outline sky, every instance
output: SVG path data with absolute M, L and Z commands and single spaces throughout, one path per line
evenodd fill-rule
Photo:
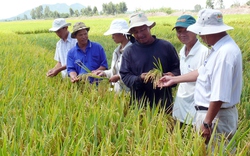
M 0 19 L 3 19 L 15 16 L 40 5 L 47 4 L 65 3 L 69 5 L 76 3 L 79 3 L 85 6 L 90 6 L 93 8 L 95 5 L 98 9 L 98 11 L 102 10 L 102 4 L 111 2 L 115 4 L 122 2 L 125 2 L 128 8 L 128 11 L 133 11 L 137 9 L 147 10 L 150 9 L 155 9 L 163 7 L 170 7 L 173 9 L 183 10 L 190 9 L 194 9 L 195 4 L 200 4 L 204 9 L 206 2 L 206 0 L 5 0 L 1 2 L 0 9 Z M 238 2 L 242 4 L 245 4 L 247 0 L 224 0 L 224 4 L 226 8 L 229 8 L 233 3 Z

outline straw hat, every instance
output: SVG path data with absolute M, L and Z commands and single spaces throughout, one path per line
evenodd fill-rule
M 221 12 L 222 11 L 210 9 L 204 9 L 199 12 L 198 18 L 196 23 L 188 27 L 187 30 L 196 33 L 194 34 L 203 35 L 214 34 L 222 32 L 233 29 L 234 28 L 223 23 L 223 16 Z
M 122 19 L 116 19 L 114 20 L 113 20 L 110 26 L 109 30 L 108 30 L 103 34 L 106 35 L 110 35 L 118 33 L 125 34 L 129 34 L 128 32 L 128 28 L 129 28 L 127 23 L 126 20 Z
M 147 25 L 147 26 L 152 28 L 153 27 L 157 24 L 156 23 L 152 21 L 148 21 L 148 19 L 144 13 L 140 12 L 139 13 L 135 13 L 130 16 L 130 21 L 129 19 L 130 26 L 128 32 L 131 33 L 131 29 L 135 27 L 144 26 L 142 25 Z
M 61 18 L 57 18 L 59 19 L 56 19 L 53 21 L 52 28 L 49 29 L 49 31 L 51 31 L 55 32 L 64 27 L 69 26 L 72 24 L 70 23 L 66 23 L 65 19 Z
M 74 24 L 76 25 L 73 26 L 73 32 L 71 34 L 71 38 L 76 38 L 76 32 L 80 30 L 85 29 L 88 31 L 90 30 L 90 27 L 88 27 L 82 22 L 78 22 Z

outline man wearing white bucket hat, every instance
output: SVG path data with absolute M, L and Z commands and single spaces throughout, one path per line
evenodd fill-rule
M 165 89 L 154 88 L 153 83 L 150 81 L 145 82 L 145 77 L 148 72 L 156 67 L 157 64 L 161 64 L 163 73 L 171 75 L 180 75 L 179 60 L 178 55 L 174 47 L 170 42 L 161 39 L 155 38 L 157 36 L 151 35 L 151 30 L 157 23 L 148 20 L 145 14 L 140 12 L 131 15 L 129 20 L 130 26 L 128 32 L 132 34 L 136 41 L 130 46 L 126 48 L 122 57 L 122 62 L 120 72 L 123 82 L 130 88 L 131 92 L 131 102 L 135 103 L 139 102 L 139 105 L 144 105 L 149 103 L 151 108 L 155 105 L 160 105 L 161 108 L 165 108 L 167 113 L 172 113 L 172 101 L 173 99 L 172 94 L 171 87 L 163 88 Z
M 61 18 L 60 18 L 53 20 L 52 28 L 49 29 L 49 31 L 55 32 L 60 39 L 57 43 L 56 45 L 56 49 L 54 58 L 57 62 L 57 63 L 54 68 L 50 69 L 47 73 L 46 75 L 49 77 L 53 77 L 57 75 L 60 71 L 61 73 L 63 78 L 67 77 L 66 64 L 67 55 L 69 50 L 76 45 L 77 40 L 71 38 L 71 34 L 68 30 L 68 26 L 72 25 L 70 24 L 72 23 L 66 23 L 65 19 Z
M 207 143 L 211 137 L 212 129 L 215 128 L 217 133 L 224 134 L 230 140 L 236 131 L 238 123 L 238 112 L 236 107 L 236 104 L 240 102 L 241 91 L 242 87 L 242 56 L 241 51 L 235 41 L 225 32 L 228 30 L 234 29 L 233 28 L 223 23 L 223 15 L 219 10 L 205 9 L 199 12 L 199 15 L 196 23 L 188 27 L 187 30 L 198 34 L 206 44 L 212 47 L 209 55 L 202 66 L 197 70 L 181 76 L 175 77 L 169 77 L 165 76 L 160 79 L 159 87 L 163 87 L 182 82 L 186 82 L 195 81 L 197 78 L 194 98 L 196 106 L 195 107 L 197 111 L 195 119 L 196 121 L 196 128 L 202 132 L 202 136 L 206 139 Z M 214 126 L 217 121 L 218 123 L 217 127 Z
M 122 19 L 116 19 L 114 20 L 113 20 L 110 26 L 109 30 L 108 30 L 103 34 L 106 35 L 112 35 L 112 37 L 115 43 L 119 44 L 119 46 L 114 50 L 111 64 L 111 68 L 109 70 L 101 71 L 96 71 L 96 74 L 100 76 L 105 76 L 109 78 L 109 81 L 113 83 L 114 87 L 114 91 L 118 93 L 119 92 L 124 91 L 128 92 L 130 90 L 129 89 L 123 82 L 120 77 L 119 70 L 120 70 L 121 60 L 122 55 L 125 48 L 132 44 L 129 39 L 132 37 L 127 31 L 128 31 L 128 27 L 129 28 L 127 23 L 126 20 Z

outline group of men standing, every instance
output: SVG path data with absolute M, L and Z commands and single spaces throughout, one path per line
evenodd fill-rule
M 241 51 L 232 38 L 225 32 L 234 28 L 223 23 L 223 14 L 218 10 L 204 9 L 199 12 L 197 22 L 194 17 L 187 15 L 183 15 L 178 18 L 173 29 L 181 43 L 185 44 L 178 55 L 174 46 L 168 41 L 158 38 L 151 34 L 151 30 L 157 23 L 149 21 L 145 14 L 141 12 L 132 14 L 129 19 L 129 26 L 127 33 L 132 34 L 135 39 L 135 41 L 124 49 L 122 56 L 119 73 L 119 77 L 124 84 L 130 89 L 131 103 L 137 102 L 151 106 L 158 105 L 163 108 L 175 118 L 182 125 L 192 125 L 202 132 L 202 136 L 209 142 L 213 128 L 218 132 L 225 134 L 230 139 L 237 130 L 238 120 L 238 114 L 236 106 L 240 101 L 242 85 L 242 58 Z M 72 82 L 78 81 L 78 75 L 87 72 L 79 66 L 79 62 L 85 65 L 93 72 L 107 69 L 108 67 L 105 53 L 101 45 L 88 39 L 88 32 L 91 29 L 81 22 L 75 23 L 72 34 L 68 30 L 69 23 L 66 23 L 64 19 L 56 19 L 50 31 L 55 31 L 57 35 L 61 38 L 57 44 L 55 59 L 57 63 L 55 67 L 47 72 L 48 77 L 54 76 L 61 72 L 64 77 L 69 76 Z M 162 77 L 157 83 L 158 87 L 154 88 L 151 81 L 145 82 L 145 78 L 148 72 L 156 67 L 160 62 L 161 66 Z M 175 86 L 179 83 L 177 92 L 174 101 L 173 98 L 171 88 Z M 204 46 L 197 37 L 198 34 L 207 46 Z

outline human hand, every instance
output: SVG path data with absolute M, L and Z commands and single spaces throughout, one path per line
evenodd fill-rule
M 54 69 L 50 69 L 46 74 L 47 77 L 53 77 L 57 75 L 59 73 Z
M 205 138 L 205 143 L 208 144 L 211 137 L 212 132 L 212 128 L 205 128 L 203 124 L 202 125 L 201 127 L 202 137 Z
M 140 77 L 144 82 L 145 76 L 146 78 L 147 73 L 142 73 L 140 76 Z
M 112 76 L 109 80 L 109 82 L 116 82 L 120 80 L 120 76 L 119 75 L 116 75 Z
M 173 85 L 174 84 L 175 84 L 173 80 L 173 76 L 170 76 L 166 75 L 161 78 L 160 79 L 157 86 L 161 88 L 164 87 L 168 87 Z
M 106 76 L 106 74 L 102 71 L 104 70 L 93 70 L 92 73 L 99 76 Z
M 78 77 L 76 72 L 70 72 L 69 74 L 71 82 L 74 83 L 80 80 L 80 77 Z
M 74 76 L 70 77 L 72 83 L 78 82 L 80 80 L 77 76 Z

